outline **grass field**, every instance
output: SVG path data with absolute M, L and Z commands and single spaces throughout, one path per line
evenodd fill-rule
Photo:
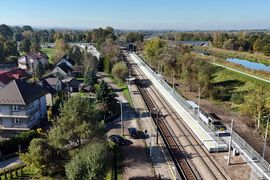
M 46 54 L 49 58 L 49 62 L 52 63 L 52 59 L 54 54 L 55 54 L 56 50 L 55 48 L 42 48 L 41 51 Z
M 216 71 L 214 76 L 215 76 L 213 84 L 216 88 L 221 88 L 222 90 L 222 95 L 221 99 L 217 99 L 213 101 L 224 103 L 225 103 L 233 110 L 238 111 L 239 109 L 242 105 L 242 103 L 238 104 L 233 102 L 233 100 L 231 99 L 234 94 L 236 94 L 238 98 L 241 96 L 244 98 L 244 96 L 248 95 L 248 93 L 252 91 L 256 88 L 260 86 L 264 86 L 268 95 L 269 98 L 270 96 L 270 84 L 238 73 L 230 70 L 218 67 L 217 66 L 217 71 Z M 266 101 L 269 103 L 269 100 Z

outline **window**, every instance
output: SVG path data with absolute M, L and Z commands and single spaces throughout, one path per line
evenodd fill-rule
M 14 124 L 21 124 L 21 120 L 18 118 L 14 118 Z
M 35 120 L 35 115 L 32 115 L 31 117 L 31 121 Z
M 4 123 L 3 122 L 1 117 L 0 120 L 0 124 Z
M 18 105 L 12 105 L 12 111 L 19 111 L 19 109 Z
M 29 105 L 29 109 L 33 107 L 34 106 L 34 102 L 31 102 Z

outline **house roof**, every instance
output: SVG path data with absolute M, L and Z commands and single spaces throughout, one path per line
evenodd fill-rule
M 39 85 L 35 84 L 31 84 L 21 80 L 13 80 L 0 91 L 0 104 L 19 105 L 26 105 L 43 96 L 47 94 L 48 92 L 47 90 Z
M 57 61 L 56 64 L 58 63 L 63 59 L 67 60 L 70 64 L 75 65 L 75 61 L 71 59 L 68 55 L 65 55 Z
M 72 77 L 68 77 L 70 78 L 63 79 L 62 82 L 66 84 L 68 84 L 68 86 L 76 88 L 81 88 L 83 85 L 83 83 Z
M 62 63 L 58 65 L 57 66 L 63 70 L 63 71 L 67 73 L 73 71 L 73 69 L 69 67 L 66 63 Z
M 53 86 L 57 85 L 60 80 L 59 78 L 55 77 L 48 77 L 50 78 L 46 78 L 43 80 L 47 81 L 48 84 L 52 86 Z
M 33 77 L 24 70 L 20 68 L 16 68 L 18 69 L 13 69 L 9 71 L 0 72 L 0 80 L 3 84 L 7 84 L 11 81 L 15 79 L 31 79 L 29 78 Z
M 46 90 L 48 90 L 49 93 L 53 95 L 55 95 L 57 92 L 48 82 L 46 79 L 42 79 L 40 83 Z
M 30 58 L 34 60 L 38 60 L 42 58 L 48 58 L 47 55 L 44 54 L 40 52 L 36 52 L 38 53 L 28 53 L 20 57 L 26 57 L 27 59 L 31 59 Z

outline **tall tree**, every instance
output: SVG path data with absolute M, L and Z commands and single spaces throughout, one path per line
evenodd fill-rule
M 97 133 L 100 129 L 102 127 L 102 123 L 100 121 L 97 117 L 99 113 L 93 108 L 93 104 L 89 103 L 89 100 L 85 98 L 81 98 L 80 96 L 72 96 L 68 100 L 63 106 L 60 111 L 60 115 L 55 125 L 49 134 L 49 138 L 53 145 L 57 147 L 63 147 L 67 145 L 72 146 L 80 146 L 83 139 L 87 139 L 92 135 Z
M 43 78 L 42 77 L 45 73 L 44 67 L 41 61 L 38 61 L 38 63 L 36 69 L 36 77 L 39 79 Z
M 0 36 L 1 34 L 4 38 L 8 39 L 11 39 L 13 35 L 13 32 L 10 27 L 4 24 L 1 24 L 0 27 Z
M 97 81 L 96 70 L 94 69 L 90 69 L 90 68 L 86 71 L 84 79 L 84 84 L 87 86 L 92 86 L 97 83 Z
M 20 44 L 19 48 L 20 46 L 20 51 L 26 52 L 26 53 L 30 52 L 31 41 L 29 39 L 24 39 Z

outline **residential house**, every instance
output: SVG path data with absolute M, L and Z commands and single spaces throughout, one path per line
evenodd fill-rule
M 8 71 L 1 71 L 0 74 L 0 89 L 1 89 L 5 86 L 10 82 L 15 79 L 27 80 L 31 78 L 32 76 L 24 70 L 20 68 L 15 68 L 17 69 L 13 69 Z
M 58 60 L 55 64 L 57 66 L 64 63 L 64 64 L 68 65 L 71 69 L 75 64 L 75 63 L 68 55 L 64 55 L 63 57 Z
M 52 75 L 60 79 L 63 79 L 69 76 L 71 76 L 71 72 L 72 74 L 73 69 L 65 63 L 61 63 L 61 64 L 55 66 L 55 68 L 51 71 L 49 75 Z
M 21 80 L 13 80 L 0 91 L 0 129 L 3 134 L 4 131 L 13 134 L 19 133 L 19 132 L 31 129 L 40 125 L 42 121 L 47 118 L 46 94 L 49 92 L 38 84 L 31 84 Z
M 38 53 L 28 53 L 22 56 L 18 59 L 18 67 L 22 69 L 28 70 L 30 73 L 34 73 L 36 69 L 38 62 L 41 62 L 44 67 L 44 68 L 48 66 L 49 65 L 48 58 L 46 55 L 40 52 L 36 52 Z
M 65 89 L 66 91 L 71 93 L 74 92 L 78 92 L 82 90 L 84 86 L 84 84 L 76 79 L 77 78 L 72 77 L 68 77 L 68 78 L 60 80 L 65 84 Z
M 58 91 L 55 89 L 54 88 L 51 84 L 50 86 L 49 80 L 48 82 L 47 80 L 43 78 L 43 79 L 38 83 L 42 86 L 50 93 L 46 94 L 46 103 L 47 107 L 52 107 L 53 105 L 53 100 L 56 96 Z

